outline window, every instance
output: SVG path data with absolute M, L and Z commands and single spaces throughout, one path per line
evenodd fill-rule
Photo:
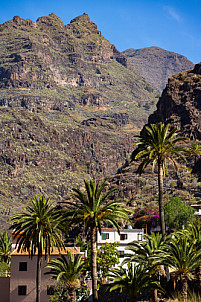
M 103 233 L 102 236 L 102 240 L 110 239 L 109 238 L 109 233 Z
M 47 295 L 53 295 L 55 290 L 54 287 L 55 286 L 47 286 Z
M 124 251 L 119 251 L 119 258 L 123 258 L 124 256 Z
M 120 240 L 126 240 L 127 238 L 127 234 L 120 234 Z
M 138 233 L 138 241 L 142 241 L 143 237 L 144 236 L 140 233 Z
M 27 287 L 28 286 L 18 286 L 18 295 L 26 295 Z
M 19 271 L 27 271 L 27 262 L 19 262 Z

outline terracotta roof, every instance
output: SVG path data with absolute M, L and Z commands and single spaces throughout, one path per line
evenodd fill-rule
M 59 250 L 58 248 L 54 247 L 55 248 L 51 248 L 50 253 L 51 257 L 52 256 L 58 255 L 57 256 L 60 254 L 66 255 L 67 253 L 67 251 L 69 251 L 73 254 L 81 254 L 80 251 L 80 247 L 65 247 L 65 249 L 61 249 Z M 17 248 L 11 253 L 11 256 L 17 255 L 18 256 L 25 255 L 29 256 L 29 252 L 22 249 L 21 248 L 19 252 L 18 253 Z M 36 256 L 37 254 L 37 250 L 35 254 Z M 44 251 L 43 254 L 44 255 L 45 255 Z

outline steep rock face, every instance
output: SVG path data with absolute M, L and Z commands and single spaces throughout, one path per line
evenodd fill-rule
M 174 74 L 180 72 L 193 68 L 194 64 L 185 57 L 179 54 L 173 52 L 167 51 L 158 47 L 146 47 L 148 48 L 136 49 L 128 49 L 123 52 L 128 58 L 130 63 L 130 67 L 135 70 L 137 68 L 141 75 L 143 75 L 148 82 L 160 93 L 161 93 L 168 81 L 168 78 Z
M 99 106 L 103 104 L 108 103 L 110 99 L 121 99 L 122 91 L 127 91 L 126 93 L 130 98 L 147 99 L 154 98 L 154 91 L 146 81 L 139 75 L 127 69 L 128 65 L 128 60 L 126 56 L 118 51 L 115 46 L 103 37 L 101 32 L 97 29 L 97 25 L 92 22 L 87 14 L 82 15 L 73 19 L 68 25 L 64 25 L 60 18 L 53 13 L 48 16 L 38 18 L 35 24 L 30 20 L 21 19 L 18 15 L 11 20 L 6 22 L 0 26 L 0 98 L 4 104 L 11 96 L 14 102 L 19 96 L 25 96 L 28 98 L 32 96 L 37 97 L 38 103 L 44 103 L 44 99 L 49 99 L 52 104 L 59 100 L 77 101 L 85 104 L 89 104 L 82 101 L 92 99 L 92 105 L 98 93 L 100 96 L 98 102 L 95 100 L 95 105 Z M 84 87 L 89 90 L 85 93 L 80 89 Z M 18 105 L 18 103 L 10 102 L 10 106 Z M 47 104 L 47 110 L 52 109 Z
M 192 139 L 197 139 L 201 140 L 201 64 L 196 64 L 193 70 L 187 71 L 173 75 L 169 80 L 167 85 L 161 96 L 157 105 L 157 109 L 149 118 L 148 123 L 155 123 L 160 121 L 170 123 L 172 127 L 176 127 L 183 135 L 187 136 Z
M 123 126 L 129 122 L 126 116 L 122 115 L 118 116 L 83 120 L 82 124 L 72 119 L 70 115 L 53 112 L 48 115 L 33 113 L 25 109 L 20 108 L 9 108 L 1 107 L 0 112 L 1 127 L 0 140 L 0 209 L 1 213 L 0 218 L 0 228 L 5 229 L 8 217 L 5 213 L 12 215 L 15 211 L 19 211 L 28 201 L 33 195 L 46 194 L 56 200 L 65 200 L 72 187 L 77 186 L 82 186 L 83 179 L 104 177 L 110 175 L 124 164 L 125 159 L 132 150 L 132 140 L 130 136 L 124 132 Z

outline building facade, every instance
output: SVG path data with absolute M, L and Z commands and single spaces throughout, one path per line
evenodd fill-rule
M 134 229 L 130 228 L 126 229 L 120 229 L 120 234 L 118 234 L 117 230 L 114 228 L 102 228 L 102 233 L 101 235 L 98 231 L 97 236 L 97 248 L 100 248 L 102 244 L 108 243 L 112 243 L 117 242 L 118 244 L 119 257 L 120 265 L 124 258 L 125 258 L 125 254 L 129 252 L 127 251 L 126 250 L 126 246 L 133 241 L 139 241 L 143 240 L 144 230 L 142 229 Z
M 14 250 L 11 255 L 11 266 L 10 289 L 10 302 L 35 302 L 36 298 L 36 276 L 37 258 L 37 254 L 30 259 L 28 252 L 20 251 Z M 80 249 L 76 247 L 69 247 L 64 250 L 59 251 L 57 248 L 53 248 L 50 256 L 45 259 L 45 255 L 43 255 L 42 269 L 41 280 L 41 285 L 40 292 L 41 302 L 46 302 L 49 300 L 52 293 L 52 288 L 55 284 L 55 281 L 50 279 L 50 275 L 45 275 L 43 274 L 49 270 L 43 267 L 53 258 L 57 257 L 61 254 L 67 255 L 67 250 L 74 254 L 80 254 Z

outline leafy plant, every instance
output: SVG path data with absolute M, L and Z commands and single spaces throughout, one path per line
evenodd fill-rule
M 194 214 L 195 213 L 195 209 L 193 209 L 190 205 L 186 204 L 184 204 L 182 200 L 177 196 L 171 196 L 169 200 L 165 203 L 164 208 L 165 216 L 165 220 L 166 226 L 170 228 L 170 229 L 174 229 L 178 230 L 183 228 L 184 227 L 185 227 L 191 222 L 195 221 L 196 218 Z

